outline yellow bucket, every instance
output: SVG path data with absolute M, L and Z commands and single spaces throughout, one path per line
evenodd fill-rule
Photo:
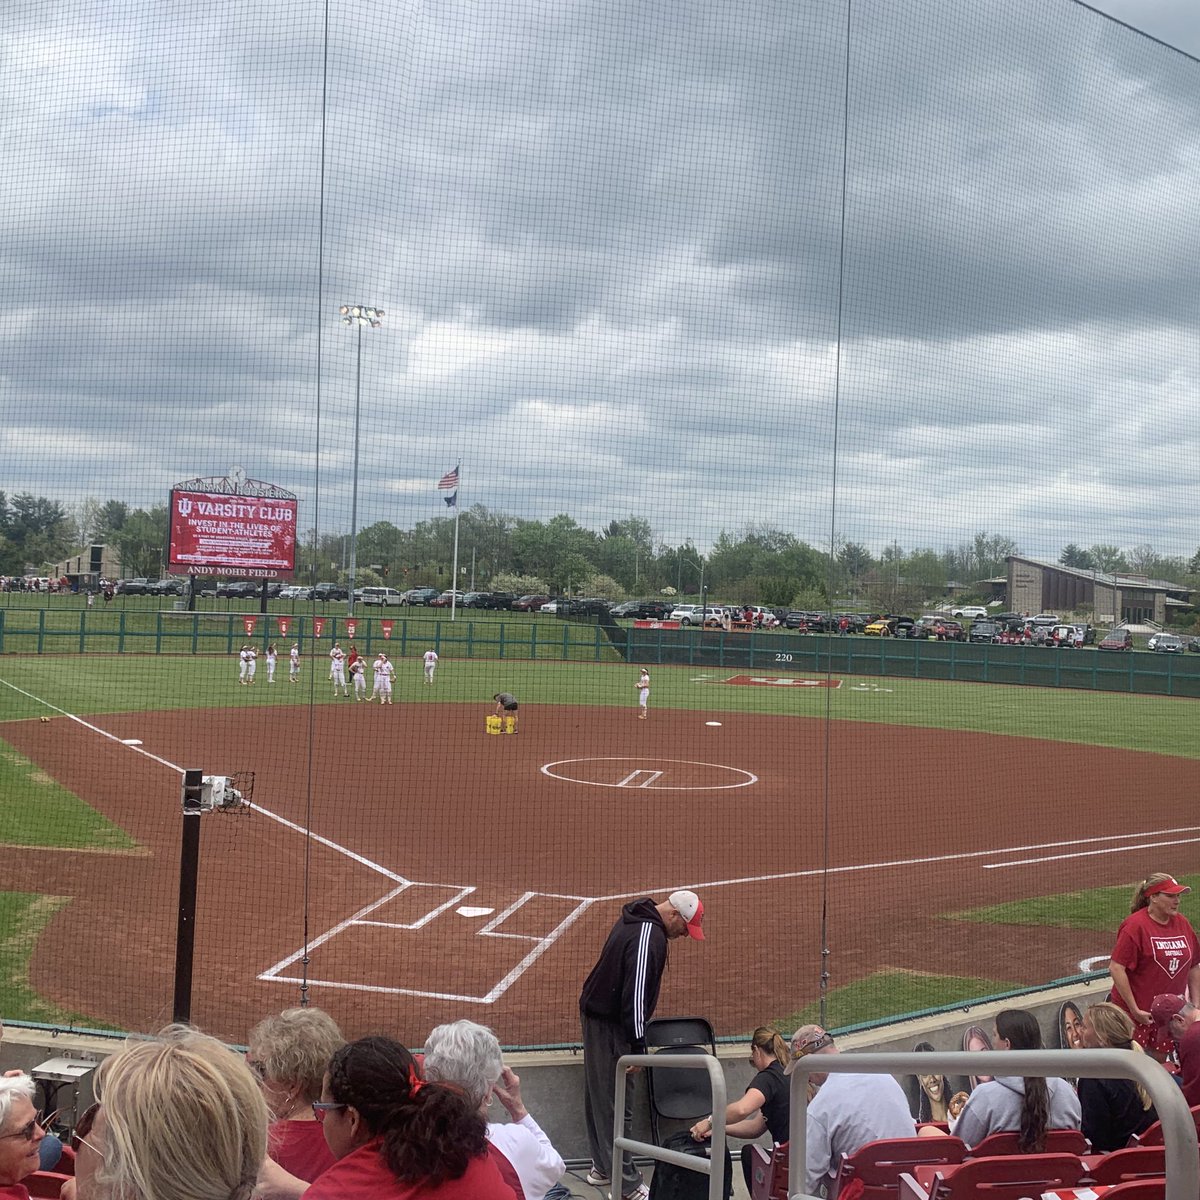
M 501 732 L 501 718 L 497 715 L 488 715 L 485 721 L 486 733 L 490 735 L 499 735 Z
M 512 734 L 516 732 L 516 718 L 511 716 L 504 718 L 504 734 Z

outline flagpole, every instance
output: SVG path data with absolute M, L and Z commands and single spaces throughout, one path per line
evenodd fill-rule
M 462 487 L 461 460 L 456 466 L 457 482 L 454 507 L 455 511 L 451 597 L 451 622 L 456 621 L 457 584 L 458 576 L 459 528 L 459 520 L 460 506 L 458 502 L 458 495 Z

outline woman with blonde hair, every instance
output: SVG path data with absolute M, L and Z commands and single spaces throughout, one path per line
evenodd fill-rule
M 251 1031 L 246 1061 L 258 1078 L 272 1119 L 268 1144 L 269 1156 L 295 1177 L 311 1182 L 335 1161 L 311 1105 L 320 1098 L 324 1073 L 333 1055 L 345 1042 L 336 1022 L 323 1010 L 316 1007 L 297 1007 L 266 1018 Z
M 1077 1083 L 1082 1115 L 1081 1128 L 1096 1153 L 1104 1153 L 1127 1146 L 1131 1136 L 1142 1132 L 1158 1119 L 1149 1095 L 1141 1085 L 1130 1079 L 1096 1079 L 1081 1077 Z M 1132 1020 L 1124 1010 L 1111 1002 L 1098 1002 L 1086 1008 L 1082 1023 L 1082 1045 L 1087 1048 L 1128 1050 L 1140 1054 L 1143 1048 L 1133 1039 L 1134 1027 Z
M 1172 1050 L 1170 1034 L 1156 1025 L 1149 1010 L 1156 994 L 1189 995 L 1200 1000 L 1200 945 L 1190 922 L 1180 912 L 1180 897 L 1192 890 L 1166 873 L 1153 873 L 1136 886 L 1131 902 L 1131 915 L 1121 923 L 1109 967 L 1113 985 L 1108 1000 L 1126 1011 L 1134 1023 L 1134 1040 L 1160 1061 Z
M 216 1040 L 186 1027 L 170 1026 L 154 1040 L 132 1043 L 103 1063 L 96 1073 L 96 1103 L 81 1116 L 75 1130 L 77 1200 L 250 1200 L 266 1150 L 268 1113 L 258 1083 L 244 1061 Z
M 775 1145 L 786 1142 L 789 1135 L 790 1103 L 789 1082 L 783 1073 L 791 1058 L 788 1044 L 779 1032 L 770 1027 L 758 1027 L 751 1038 L 749 1061 L 757 1072 L 742 1097 L 729 1103 L 725 1115 L 727 1136 L 751 1140 L 768 1131 Z M 698 1141 L 705 1140 L 712 1135 L 713 1122 L 711 1117 L 705 1117 L 691 1127 L 691 1136 Z M 748 1189 L 751 1184 L 753 1160 L 749 1145 L 742 1149 L 742 1163 Z

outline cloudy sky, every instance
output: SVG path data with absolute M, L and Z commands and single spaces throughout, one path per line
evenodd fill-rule
M 159 503 L 171 482 L 243 468 L 300 493 L 305 525 L 348 526 L 356 391 L 360 402 L 360 527 L 385 518 L 403 526 L 444 513 L 434 484 L 461 457 L 464 501 L 535 518 L 566 511 L 591 528 L 636 513 L 668 543 L 769 523 L 822 545 L 834 534 L 870 545 L 947 546 L 987 529 L 1038 555 L 1100 541 L 1190 556 L 1200 544 L 1198 381 L 1200 212 L 1200 8 L 1191 0 L 853 0 L 836 0 L 673 4 L 572 0 L 371 0 L 324 9 L 319 0 L 8 0 L 1 13 L 0 490 Z M 345 301 L 384 307 L 383 328 L 356 333 L 337 322 Z M 1102 12 L 1146 30 L 1182 54 L 1107 20 Z

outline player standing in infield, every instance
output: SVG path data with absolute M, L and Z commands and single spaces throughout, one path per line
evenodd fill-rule
M 349 696 L 345 672 L 345 656 L 339 643 L 335 642 L 329 654 L 331 660 L 330 675 L 333 686 L 333 695 L 337 696 L 339 687 L 341 687 L 343 696 Z
M 434 681 L 434 674 L 438 661 L 438 654 L 432 649 L 428 649 L 423 656 L 424 666 L 424 683 L 432 685 Z
M 639 708 L 638 719 L 647 720 L 648 712 L 648 700 L 650 689 L 650 678 L 648 670 L 642 667 L 636 686 L 638 693 L 638 704 Z

